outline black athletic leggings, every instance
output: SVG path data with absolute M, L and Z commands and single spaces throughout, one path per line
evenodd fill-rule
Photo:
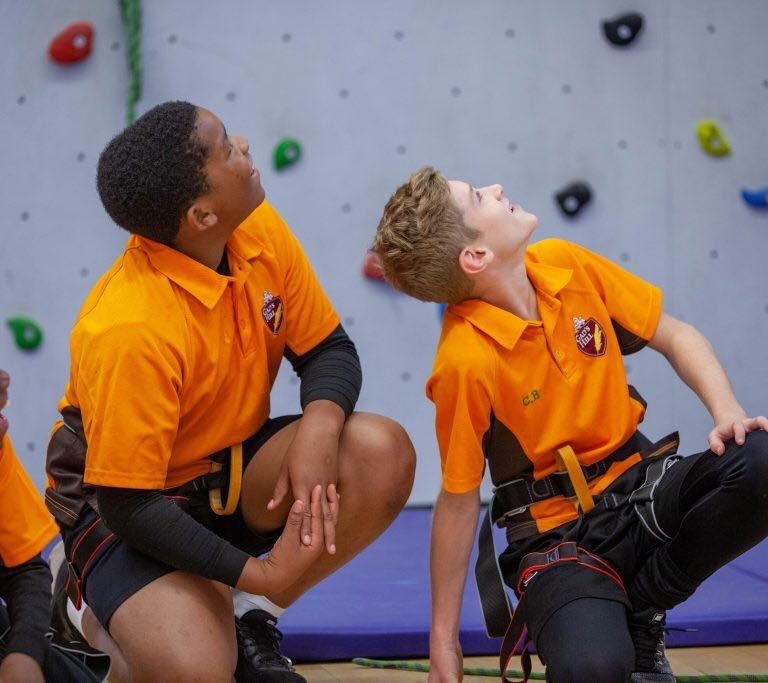
M 730 441 L 725 453 L 719 457 L 708 451 L 682 459 L 665 473 L 654 495 L 654 510 L 661 527 L 673 540 L 663 544 L 646 532 L 647 546 L 639 550 L 646 558 L 633 577 L 624 575 L 634 609 L 640 610 L 651 606 L 668 609 L 685 600 L 706 577 L 768 536 L 768 432 L 751 432 L 741 447 Z M 594 598 L 583 598 L 569 602 L 554 613 L 542 628 L 537 639 L 539 652 L 547 667 L 548 680 L 554 683 L 615 683 L 628 680 L 634 666 L 634 649 L 630 638 L 625 606 L 616 601 Z M 541 575 L 538 590 L 562 590 L 562 583 L 558 586 L 558 569 L 554 569 Z

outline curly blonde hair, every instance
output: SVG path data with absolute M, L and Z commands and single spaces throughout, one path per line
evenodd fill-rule
M 479 232 L 464 223 L 461 212 L 451 198 L 448 181 L 440 172 L 430 166 L 424 166 L 412 174 L 395 192 L 387 202 L 371 248 L 380 258 L 386 279 L 397 289 L 420 300 L 454 304 L 471 297 L 474 283 L 459 266 L 459 255 L 464 248 L 478 237 Z

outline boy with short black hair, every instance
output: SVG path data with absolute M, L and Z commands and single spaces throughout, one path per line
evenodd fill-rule
M 372 245 L 392 285 L 419 299 L 449 304 L 426 393 L 436 407 L 436 424 L 444 481 L 434 511 L 431 558 L 432 591 L 431 682 L 460 680 L 462 656 L 458 638 L 461 598 L 480 507 L 479 490 L 486 459 L 496 490 L 489 514 L 507 531 L 508 546 L 498 561 L 505 581 L 521 599 L 502 651 L 502 672 L 526 625 L 552 682 L 675 681 L 664 652 L 664 611 L 685 600 L 708 575 L 768 535 L 768 419 L 748 417 L 733 395 L 727 376 L 700 332 L 663 312 L 661 290 L 576 244 L 550 238 L 529 246 L 538 217 L 509 201 L 500 185 L 477 188 L 425 166 L 413 174 L 388 201 Z M 663 354 L 709 410 L 714 422 L 707 451 L 683 459 L 676 455 L 677 434 L 653 444 L 637 430 L 646 403 L 627 382 L 622 357 L 647 345 Z M 481 597 L 489 604 L 491 584 L 479 580 Z
M 278 615 L 305 591 L 353 557 L 387 527 L 408 498 L 414 471 L 414 451 L 402 427 L 384 417 L 353 412 L 362 380 L 358 356 L 296 238 L 265 197 L 246 139 L 229 135 L 215 114 L 186 102 L 167 102 L 149 111 L 111 141 L 99 159 L 97 183 L 104 207 L 117 224 L 132 233 L 124 252 L 92 289 L 72 330 L 70 375 L 48 451 L 48 506 L 61 525 L 68 562 L 70 596 L 78 606 L 83 597 L 111 638 L 98 632 L 98 645 L 123 655 L 133 680 L 180 680 L 303 681 L 279 650 Z M 300 377 L 302 414 L 270 418 L 269 393 L 284 355 Z M 236 587 L 234 615 L 230 587 Z

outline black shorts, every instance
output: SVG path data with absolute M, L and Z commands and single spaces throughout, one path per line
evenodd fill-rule
M 101 624 L 108 629 L 110 619 L 120 605 L 145 586 L 176 569 L 126 545 L 122 540 L 115 538 L 99 550 L 89 569 L 82 589 L 85 602 L 92 610 Z M 244 521 L 239 504 L 235 513 L 229 516 L 218 516 L 210 510 L 207 491 L 201 491 L 189 497 L 187 512 L 199 522 L 240 549 L 252 556 L 259 556 L 270 550 L 281 533 L 282 529 L 259 534 L 250 530 Z M 247 439 L 243 444 L 243 470 L 247 466 L 259 449 L 274 435 L 284 427 L 301 417 L 301 415 L 287 415 L 268 420 L 257 433 Z M 98 517 L 91 508 L 86 508 L 75 527 L 65 531 L 65 547 L 70 548 L 79 537 Z
M 660 545 L 660 541 L 646 529 L 632 505 L 626 504 L 618 508 L 609 508 L 602 497 L 592 510 L 578 520 L 509 545 L 499 558 L 499 564 L 506 583 L 514 588 L 518 578 L 518 567 L 523 557 L 530 552 L 539 552 L 553 547 L 564 541 L 572 541 L 609 563 L 619 574 L 627 588 L 651 552 Z M 631 606 L 624 590 L 613 580 L 602 574 L 577 564 L 566 563 L 541 571 L 526 588 L 526 615 L 529 632 L 535 644 L 544 625 L 557 610 L 572 601 L 581 598 L 599 598 L 623 603 L 629 610 Z M 680 486 L 686 475 L 704 453 L 700 453 L 679 460 L 664 473 L 654 498 L 654 509 L 660 518 L 669 518 L 677 512 L 665 509 L 676 506 Z M 636 464 L 613 482 L 606 492 L 627 495 L 642 485 L 652 458 Z

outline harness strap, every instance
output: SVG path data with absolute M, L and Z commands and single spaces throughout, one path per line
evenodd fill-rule
M 556 460 L 558 467 L 567 471 L 576 496 L 582 511 L 585 513 L 594 508 L 594 501 L 590 492 L 585 475 L 574 451 L 570 444 L 558 449 Z
M 478 555 L 475 568 L 475 577 L 486 629 L 488 636 L 492 638 L 504 636 L 509 627 L 514 615 L 508 595 L 504 587 L 503 579 L 493 541 L 493 525 L 491 519 L 491 505 L 489 505 L 479 531 L 478 544 Z
M 237 507 L 240 497 L 242 481 L 242 476 L 243 448 L 242 443 L 234 444 L 230 449 L 229 478 L 229 483 L 226 504 L 222 504 L 222 500 L 221 487 L 211 488 L 209 491 L 209 503 L 213 512 L 218 515 L 230 515 L 234 513 Z M 211 473 L 219 472 L 223 469 L 223 465 L 219 462 L 213 461 L 211 464 Z
M 504 674 L 513 656 L 519 651 L 521 655 L 521 663 L 524 676 L 522 683 L 528 682 L 531 670 L 530 648 L 531 640 L 527 630 L 525 612 L 525 591 L 531 580 L 542 571 L 560 564 L 575 562 L 586 568 L 605 575 L 617 583 L 625 594 L 626 589 L 621 578 L 616 570 L 606 562 L 573 542 L 564 542 L 543 552 L 528 553 L 521 561 L 518 580 L 516 588 L 520 598 L 504 637 L 500 652 L 500 662 L 501 680 L 505 683 L 510 683 Z

